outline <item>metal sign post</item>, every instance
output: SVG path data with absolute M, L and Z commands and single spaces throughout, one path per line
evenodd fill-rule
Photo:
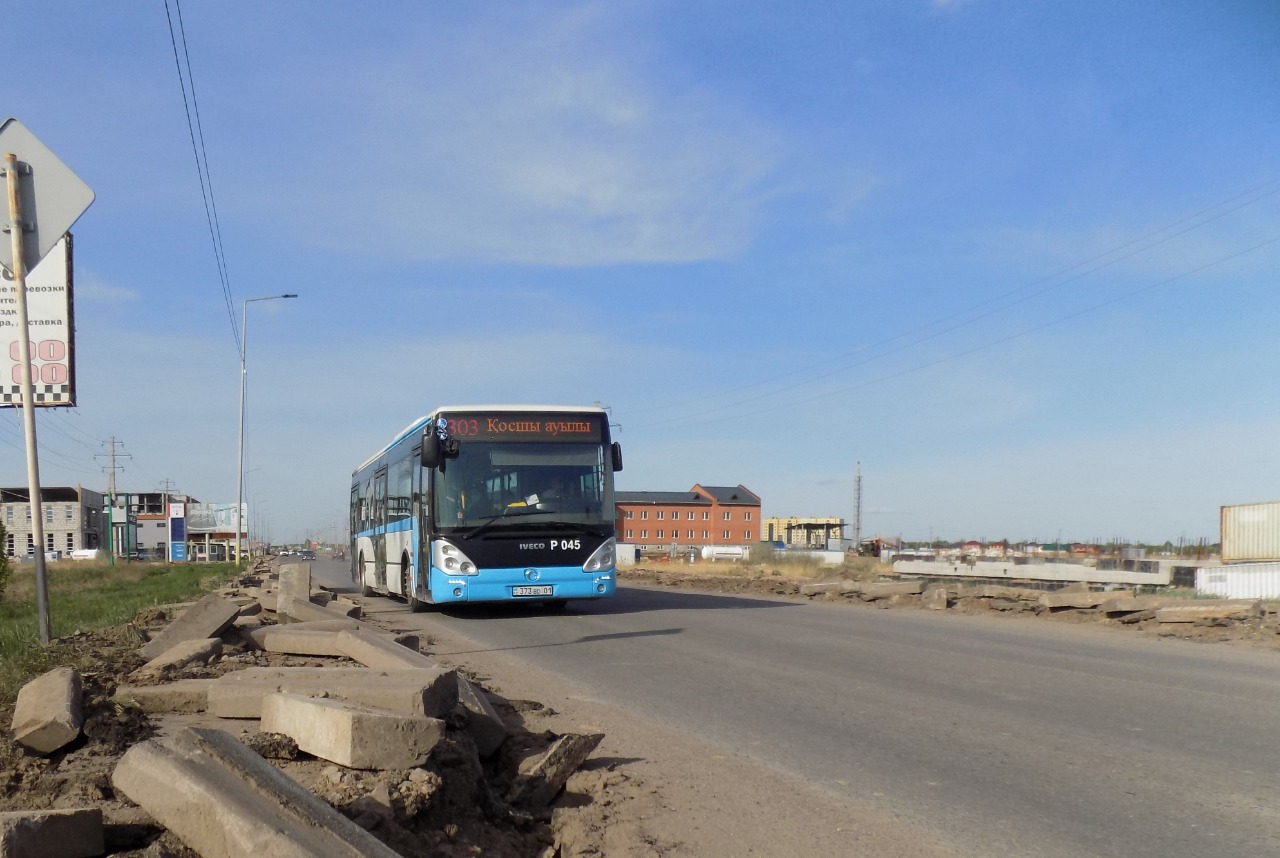
M 27 460 L 40 640 L 46 646 L 52 638 L 48 604 L 45 558 L 44 513 L 40 488 L 34 413 L 36 402 L 32 374 L 32 359 L 26 288 L 26 274 L 46 256 L 94 199 L 93 191 L 71 171 L 16 119 L 9 118 L 0 123 L 0 152 L 4 153 L 4 174 L 7 179 L 9 248 L 0 240 L 0 264 L 11 270 L 18 314 L 20 374 Z
M 26 272 L 19 172 L 16 154 L 7 153 L 4 160 L 4 171 L 7 179 L 9 220 L 8 229 L 11 238 L 13 279 L 18 313 L 18 324 L 21 332 L 19 354 L 20 362 L 24 428 L 27 462 L 29 501 L 32 512 L 32 533 L 34 544 L 34 562 L 40 641 L 46 646 L 52 641 L 51 624 L 48 606 L 44 534 L 34 412 L 35 398 L 31 372 L 32 367 L 25 284 Z

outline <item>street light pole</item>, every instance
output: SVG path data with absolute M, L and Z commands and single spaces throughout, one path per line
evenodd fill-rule
M 244 459 L 245 409 L 246 396 L 247 318 L 247 304 L 252 302 L 279 299 L 297 298 L 297 294 L 288 293 L 244 299 L 242 306 L 242 322 L 240 342 L 239 438 L 238 443 L 236 525 L 235 537 L 236 553 L 236 564 L 240 563 L 242 556 Z

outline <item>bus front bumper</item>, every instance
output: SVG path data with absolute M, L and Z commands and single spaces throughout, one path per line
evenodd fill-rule
M 583 572 L 581 567 L 547 567 L 531 570 L 526 568 L 500 569 L 486 569 L 473 576 L 447 575 L 435 567 L 431 569 L 433 598 L 436 604 L 451 604 L 475 602 L 494 602 L 599 599 L 614 596 L 616 591 L 616 577 L 613 569 L 592 573 Z

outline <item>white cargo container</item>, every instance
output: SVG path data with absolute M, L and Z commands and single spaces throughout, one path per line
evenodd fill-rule
M 1224 563 L 1255 562 L 1280 560 L 1280 501 L 1221 506 L 1221 558 Z
M 1198 592 L 1213 595 L 1227 599 L 1269 599 L 1280 598 L 1280 563 L 1250 563 L 1236 565 L 1201 568 L 1196 570 L 1196 588 Z

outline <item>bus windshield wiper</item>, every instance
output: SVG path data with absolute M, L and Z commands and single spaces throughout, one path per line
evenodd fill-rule
M 469 538 L 477 536 L 482 532 L 494 526 L 494 524 L 505 517 L 501 514 L 490 516 L 483 519 L 481 523 L 469 531 L 464 534 Z
M 483 518 L 480 524 L 465 533 L 468 538 L 472 538 L 502 522 L 517 518 L 539 514 L 543 512 L 532 508 L 527 511 L 517 512 L 508 509 L 501 513 Z

